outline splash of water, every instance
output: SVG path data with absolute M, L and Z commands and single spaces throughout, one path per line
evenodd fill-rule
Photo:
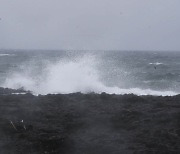
M 29 90 L 36 94 L 60 93 L 66 94 L 67 93 L 80 92 L 85 93 L 94 92 L 98 93 L 105 92 L 111 94 L 127 94 L 131 93 L 139 95 L 176 95 L 176 93 L 169 91 L 162 92 L 158 91 L 154 91 L 149 89 L 144 90 L 137 88 L 126 89 L 122 89 L 118 87 L 109 87 L 105 85 L 100 81 L 99 74 L 97 67 L 96 68 L 97 61 L 94 56 L 84 56 L 84 57 L 72 60 L 63 60 L 53 63 L 45 62 L 41 68 L 41 71 L 36 71 L 36 64 L 31 63 L 22 67 L 22 71 L 13 73 L 11 72 L 2 87 L 14 88 L 12 89 L 18 89 L 23 87 L 25 90 Z

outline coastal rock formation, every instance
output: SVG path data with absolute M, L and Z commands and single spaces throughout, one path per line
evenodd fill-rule
M 22 153 L 31 154 L 78 154 L 82 153 L 91 154 L 115 154 L 124 153 L 129 154 L 152 153 L 162 154 L 166 153 L 170 154 L 180 153 L 180 95 L 171 97 L 137 96 L 132 94 L 128 95 L 110 95 L 105 93 L 99 94 L 92 93 L 88 94 L 75 93 L 71 94 L 44 95 L 35 96 L 29 93 L 22 95 L 9 94 L 16 91 L 1 88 L 0 91 L 0 147 L 2 154 L 18 154 Z

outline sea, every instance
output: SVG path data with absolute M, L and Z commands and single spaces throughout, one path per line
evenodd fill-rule
M 50 94 L 66 94 L 79 92 L 84 93 L 100 93 L 104 92 L 110 94 L 125 94 L 146 95 L 169 96 L 180 94 L 180 52 L 168 51 L 96 51 L 58 50 L 8 50 L 0 49 L 0 87 L 16 89 L 23 89 L 32 92 L 32 94 L 39 94 L 43 95 Z

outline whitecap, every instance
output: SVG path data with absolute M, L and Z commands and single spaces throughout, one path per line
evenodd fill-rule
M 162 65 L 164 64 L 160 62 L 157 62 L 153 63 L 149 63 L 149 65 Z
M 14 54 L 0 54 L 0 57 L 7 56 L 14 56 Z
M 62 60 L 57 62 L 44 64 L 43 69 L 40 73 L 34 74 L 36 68 L 36 64 L 26 64 L 22 72 L 10 72 L 6 80 L 2 86 L 14 89 L 18 89 L 23 87 L 24 90 L 30 91 L 34 94 L 38 95 L 39 94 L 45 95 L 46 94 L 59 94 L 57 93 L 65 94 L 78 92 L 87 93 L 91 92 L 100 93 L 105 92 L 111 94 L 130 94 L 132 93 L 138 95 L 157 95 L 168 96 L 177 95 L 177 93 L 170 91 L 157 91 L 149 89 L 132 88 L 128 89 L 124 89 L 115 86 L 111 87 L 107 86 L 102 82 L 101 83 L 98 70 L 96 67 L 97 60 L 92 56 L 87 56 L 76 59 L 69 61 Z

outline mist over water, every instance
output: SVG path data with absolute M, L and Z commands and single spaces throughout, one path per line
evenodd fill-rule
M 155 95 L 175 95 L 179 93 L 178 89 L 177 74 L 176 69 L 169 68 L 168 64 L 165 65 L 166 56 L 160 60 L 159 55 L 155 55 L 157 58 L 152 61 L 152 59 L 146 59 L 148 55 L 143 55 L 138 53 L 133 56 L 134 53 L 127 54 L 112 52 L 98 52 L 100 53 L 93 52 L 89 53 L 89 52 L 82 53 L 68 52 L 54 52 L 31 53 L 23 52 L 23 54 L 17 53 L 13 56 L 14 62 L 4 70 L 4 78 L 1 78 L 1 87 L 6 87 L 15 89 L 24 88 L 25 90 L 29 90 L 36 94 L 62 93 L 64 94 L 78 92 L 87 93 L 92 92 L 99 93 L 104 92 L 112 94 L 126 94 L 133 93 L 139 95 L 148 95 L 146 94 Z M 7 54 L 9 53 L 2 53 L 9 61 L 13 57 Z M 158 69 L 165 70 L 166 76 L 161 73 Z M 131 56 L 134 61 L 130 60 Z M 21 61 L 18 59 L 23 57 Z M 154 66 L 158 67 L 155 70 Z M 0 66 L 3 66 L 1 62 Z M 167 72 L 171 70 L 171 73 Z
M 75 60 L 75 59 L 71 61 L 67 60 L 65 60 L 54 62 L 44 62 L 43 66 L 41 66 L 41 71 L 37 70 L 36 65 L 31 62 L 26 66 L 28 67 L 23 67 L 23 71 L 22 71 L 18 73 L 17 72 L 13 73 L 11 77 L 6 79 L 4 86 L 7 87 L 15 88 L 15 89 L 23 87 L 24 89 L 34 91 L 32 92 L 41 94 L 56 93 L 63 93 L 82 92 L 86 93 L 84 92 L 99 91 L 104 89 L 103 84 L 101 84 L 98 80 L 98 74 L 95 68 L 94 64 L 94 60 L 91 56 L 86 56 L 79 60 Z

